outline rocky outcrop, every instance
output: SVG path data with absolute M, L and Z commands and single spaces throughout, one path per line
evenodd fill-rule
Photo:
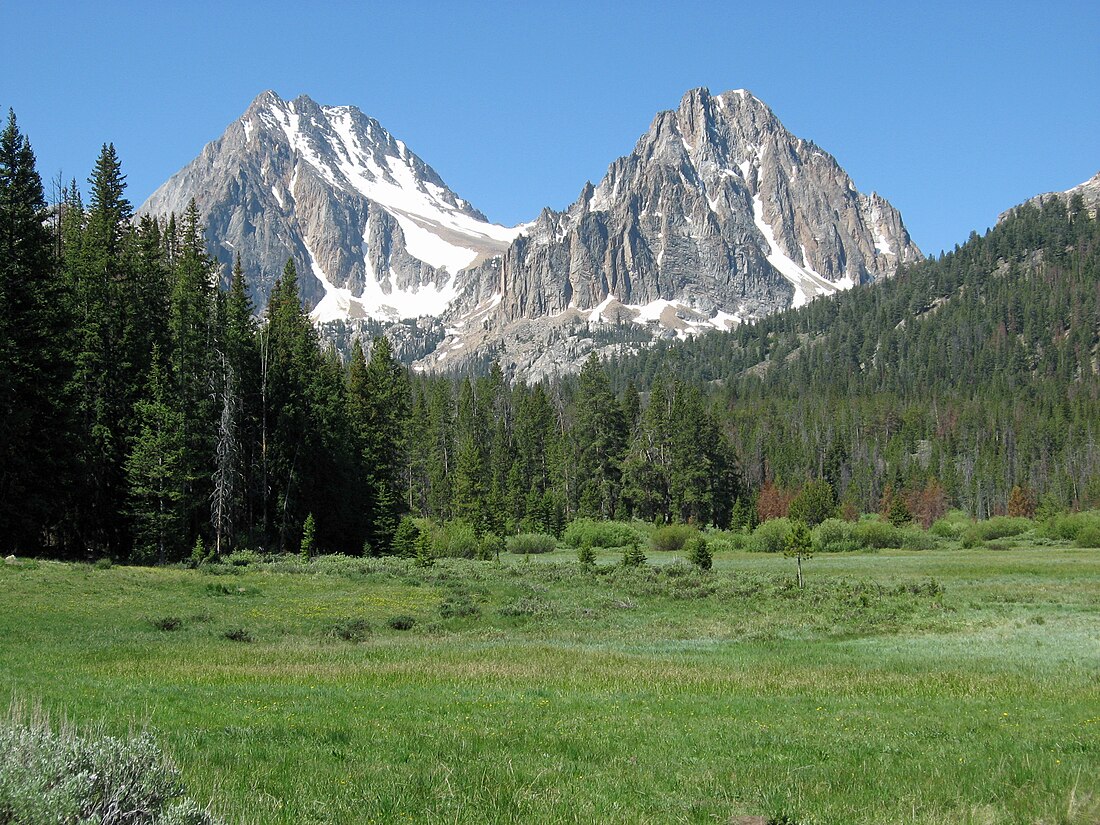
M 813 143 L 791 136 L 765 104 L 743 89 L 713 96 L 705 88 L 688 91 L 677 109 L 659 113 L 632 153 L 614 162 L 599 185 L 586 184 L 576 202 L 562 213 L 545 210 L 502 255 L 462 274 L 463 292 L 449 315 L 456 333 L 464 334 L 466 315 L 477 316 L 479 327 L 510 329 L 518 319 L 536 320 L 577 310 L 590 322 L 631 321 L 654 326 L 655 332 L 690 331 L 707 326 L 723 328 L 893 273 L 899 264 L 920 259 L 897 210 L 878 194 L 862 195 L 836 161 Z M 453 343 L 444 342 L 439 354 L 450 353 Z M 507 352 L 509 341 L 506 334 L 499 345 Z
M 1025 203 L 1040 207 L 1042 203 L 1052 198 L 1058 198 L 1070 204 L 1074 197 L 1079 195 L 1085 207 L 1095 216 L 1100 208 L 1100 171 L 1094 177 L 1063 192 L 1050 192 L 1032 197 Z M 1018 206 L 999 215 L 998 222 L 1003 221 L 1020 207 Z
M 504 251 L 517 232 L 490 224 L 483 215 L 449 189 L 436 172 L 374 120 L 353 107 L 321 107 L 305 95 L 288 103 L 269 90 L 256 98 L 243 115 L 193 161 L 154 192 L 138 212 L 152 215 L 182 214 L 193 197 L 205 221 L 214 254 L 228 267 L 239 253 L 257 306 L 262 308 L 288 257 L 296 259 L 304 297 L 319 321 L 372 317 L 392 319 L 444 313 L 455 294 L 454 277 L 461 268 Z

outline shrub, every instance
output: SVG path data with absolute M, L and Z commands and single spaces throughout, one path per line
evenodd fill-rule
M 183 623 L 180 618 L 172 616 L 157 618 L 152 621 L 152 626 L 158 630 L 168 632 L 175 631 L 181 628 Z
M 771 519 L 760 524 L 753 532 L 750 549 L 757 552 L 778 553 L 783 551 L 791 526 L 790 520 L 784 517 Z
M 415 521 L 409 516 L 404 516 L 399 523 L 391 542 L 391 552 L 402 557 L 413 557 L 416 553 L 416 542 L 421 532 Z
M 414 617 L 407 615 L 396 615 L 387 618 L 387 626 L 395 630 L 403 631 L 411 629 L 415 625 L 416 621 Z
M 504 551 L 506 546 L 503 538 L 495 533 L 486 533 L 481 539 L 479 549 L 478 557 L 482 559 L 499 559 L 500 553 Z
M 584 546 L 577 549 L 577 556 L 579 564 L 584 568 L 589 569 L 594 568 L 596 561 L 595 550 L 590 546 Z
M 360 642 L 366 639 L 371 633 L 371 626 L 367 620 L 360 618 L 353 619 L 345 619 L 334 624 L 330 631 L 330 635 L 345 641 L 354 642 Z
M 812 534 L 812 545 L 815 552 L 825 553 L 855 551 L 864 547 L 855 535 L 856 525 L 838 518 L 828 518 L 815 527 Z
M 730 552 L 745 549 L 751 541 L 751 537 L 743 533 L 734 531 L 708 530 L 705 534 L 705 538 L 712 553 Z
M 875 549 L 894 548 L 901 548 L 903 531 L 890 522 L 884 520 L 875 513 L 864 517 L 855 524 L 853 535 L 862 547 Z
M 536 533 L 523 533 L 507 538 L 506 545 L 508 552 L 520 555 L 549 553 L 556 549 L 557 541 L 552 535 Z
M 656 528 L 650 540 L 650 546 L 654 551 L 663 552 L 677 552 L 683 550 L 687 542 L 694 537 L 698 537 L 698 531 L 694 526 L 681 524 L 671 524 Z
M 94 568 L 98 570 L 102 570 L 111 569 L 113 565 L 113 560 L 109 557 L 104 557 L 95 561 Z
M 249 631 L 243 628 L 235 628 L 225 631 L 223 634 L 223 638 L 231 641 L 249 643 L 253 641 L 253 637 Z
M 647 560 L 645 555 L 638 541 L 636 539 L 631 545 L 623 548 L 622 563 L 624 567 L 639 567 L 644 565 Z
M 1091 510 L 1074 513 L 1054 513 L 1050 515 L 1042 528 L 1042 532 L 1050 538 L 1073 542 L 1077 542 L 1081 532 L 1086 530 L 1090 527 L 1100 529 L 1100 511 Z
M 211 825 L 215 820 L 187 796 L 178 768 L 159 748 L 147 731 L 123 740 L 98 734 L 82 735 L 65 725 L 55 731 L 43 717 L 26 722 L 17 707 L 0 724 L 0 821 L 15 823 L 63 823 L 92 822 L 109 825 L 140 822 L 149 825 Z
M 920 529 L 903 529 L 901 532 L 901 548 L 907 550 L 922 551 L 935 549 L 937 545 L 937 540 L 932 534 Z
M 1100 525 L 1096 524 L 1087 524 L 1078 530 L 1074 543 L 1077 546 L 1083 548 L 1100 548 Z
M 475 558 L 479 552 L 480 542 L 472 525 L 465 521 L 457 519 L 446 523 L 438 529 L 433 537 L 433 547 L 434 555 L 438 557 Z
M 962 532 L 962 546 L 966 548 L 978 547 L 988 542 L 1003 538 L 1019 535 L 1031 529 L 1035 525 L 1030 519 L 1019 517 L 997 516 L 984 521 L 974 522 Z
M 952 510 L 933 523 L 930 528 L 931 533 L 942 538 L 955 539 L 961 538 L 966 529 L 973 523 L 969 516 L 961 510 Z
M 570 547 L 577 548 L 584 546 L 604 548 L 625 547 L 638 540 L 638 533 L 629 525 L 622 522 L 596 520 L 588 518 L 576 518 L 566 528 L 562 537 L 563 543 Z
M 696 533 L 687 540 L 684 546 L 687 560 L 702 570 L 710 570 L 713 563 L 713 558 L 707 541 L 703 536 Z
M 439 606 L 439 613 L 442 618 L 469 617 L 477 616 L 481 613 L 479 607 L 473 603 L 468 593 L 462 592 L 455 592 L 443 599 Z
M 224 560 L 228 565 L 242 567 L 262 562 L 261 556 L 252 550 L 238 550 L 227 555 Z

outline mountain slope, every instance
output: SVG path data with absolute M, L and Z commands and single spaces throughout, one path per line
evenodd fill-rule
M 632 153 L 614 162 L 598 186 L 586 185 L 577 201 L 563 213 L 545 210 L 502 255 L 464 274 L 464 292 L 450 315 L 458 336 L 436 356 L 436 361 L 458 343 L 474 351 L 494 335 L 505 352 L 531 330 L 509 328 L 517 320 L 569 315 L 588 323 L 633 321 L 683 333 L 708 327 L 723 329 L 817 297 L 889 276 L 898 265 L 921 259 L 896 210 L 878 194 L 863 195 L 831 156 L 787 131 L 767 106 L 743 89 L 713 96 L 705 88 L 688 91 L 677 109 L 659 113 Z M 518 353 L 520 363 L 535 355 Z M 463 337 L 464 327 L 477 331 Z
M 534 222 L 513 228 L 497 226 L 449 189 L 432 169 L 375 121 L 353 107 L 324 107 L 303 96 L 288 102 L 266 91 L 197 158 L 154 193 L 139 211 L 152 214 L 181 213 L 193 197 L 207 224 L 214 252 L 227 265 L 239 253 L 260 309 L 288 255 L 299 265 L 303 295 L 316 322 L 439 317 L 450 335 L 420 363 L 426 369 L 476 363 L 490 353 L 523 374 L 546 374 L 576 365 L 601 341 L 644 345 L 655 337 L 682 337 L 706 329 L 721 329 L 892 274 L 898 265 L 921 258 L 895 209 L 877 194 L 863 195 L 831 156 L 787 131 L 767 106 L 744 90 L 715 95 L 698 88 L 687 93 L 677 109 L 659 113 L 632 153 L 614 162 L 599 185 L 586 184 L 578 201 L 562 213 L 545 209 Z
M 206 146 L 199 157 L 156 190 L 138 212 L 149 214 L 181 213 L 193 197 L 207 224 L 215 254 L 228 265 L 239 252 L 258 306 L 265 305 L 270 289 L 288 257 L 295 257 L 302 279 L 304 298 L 314 306 L 313 318 L 318 321 L 360 317 L 395 318 L 442 314 L 456 295 L 454 277 L 459 270 L 504 250 L 518 231 L 496 225 L 448 188 L 436 172 L 373 119 L 351 106 L 324 107 L 304 96 L 288 102 L 267 90 L 216 140 Z

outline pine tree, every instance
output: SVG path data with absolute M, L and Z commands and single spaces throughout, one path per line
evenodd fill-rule
M 176 556 L 176 551 L 185 546 L 179 539 L 185 516 L 182 507 L 184 493 L 184 416 L 173 407 L 159 348 L 154 347 L 147 395 L 135 404 L 135 416 L 138 430 L 125 464 L 128 487 L 129 512 L 133 518 L 136 558 L 163 564 Z
M 282 274 L 274 286 L 267 307 L 267 321 L 261 334 L 263 424 L 262 428 L 263 522 L 268 533 L 267 540 L 286 552 L 305 515 L 301 502 L 303 446 L 308 436 L 309 416 L 307 389 L 310 375 L 318 366 L 316 335 L 300 307 L 297 274 L 293 260 L 289 258 Z
M 368 498 L 367 538 L 376 550 L 388 549 L 405 507 L 404 487 L 407 458 L 406 428 L 410 405 L 410 387 L 405 369 L 394 359 L 389 341 L 383 337 L 374 338 L 369 362 L 365 362 L 359 344 L 355 345 L 349 373 L 349 411 L 358 436 Z
M 44 195 L 30 143 L 18 130 L 15 115 L 11 111 L 0 139 L 0 550 L 5 553 L 38 549 L 45 543 L 46 532 L 61 525 L 63 497 L 69 474 L 72 444 L 64 394 L 69 372 L 67 353 L 69 314 L 68 298 L 54 260 Z
M 214 314 L 213 260 L 206 254 L 206 243 L 197 208 L 192 199 L 184 216 L 179 243 L 179 251 L 174 266 L 170 324 L 172 351 L 173 381 L 178 400 L 178 408 L 184 416 L 183 433 L 185 451 L 183 460 L 185 509 L 188 515 L 187 534 L 194 535 L 208 520 L 208 502 L 212 500 L 211 479 L 211 460 L 215 452 L 215 435 L 220 409 L 215 410 L 215 393 L 225 393 L 224 381 L 215 384 Z M 232 426 L 234 410 L 230 410 L 228 424 Z
M 80 210 L 77 198 L 70 196 L 68 215 L 63 222 L 62 266 L 73 297 L 74 341 L 74 370 L 71 389 L 78 436 L 77 460 L 81 468 L 72 520 L 79 544 L 95 553 L 126 554 L 130 533 L 126 519 L 126 480 L 123 466 L 133 425 L 133 374 L 121 342 L 125 323 L 123 294 L 129 275 L 132 206 L 124 196 L 125 178 L 113 146 L 104 145 L 90 179 L 91 198 L 88 210 Z
M 784 556 L 791 558 L 795 558 L 797 563 L 797 576 L 798 588 L 802 588 L 804 584 L 802 570 L 802 560 L 811 558 L 813 554 L 812 547 L 812 537 L 808 527 L 803 521 L 794 521 L 785 543 Z
M 607 374 L 594 352 L 584 364 L 577 382 L 577 391 L 574 405 L 576 417 L 572 430 L 576 480 L 575 505 L 577 514 L 614 519 L 621 491 L 621 465 L 626 449 L 626 429 L 621 406 L 611 392 Z

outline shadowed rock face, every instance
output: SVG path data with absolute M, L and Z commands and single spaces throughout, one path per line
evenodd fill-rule
M 483 215 L 449 189 L 436 172 L 374 120 L 353 107 L 323 107 L 304 96 L 288 102 L 269 90 L 255 99 L 246 112 L 192 162 L 155 191 L 138 212 L 152 215 L 182 214 L 192 197 L 204 218 L 215 255 L 228 266 L 239 252 L 256 305 L 263 307 L 288 257 L 296 259 L 305 302 L 316 308 L 318 320 L 370 316 L 388 318 L 441 314 L 450 303 L 455 273 L 462 267 L 504 250 L 516 232 L 489 224 Z
M 632 153 L 614 162 L 599 185 L 586 184 L 576 202 L 562 213 L 545 209 L 533 222 L 510 229 L 489 223 L 483 215 L 448 189 L 436 173 L 377 123 L 352 107 L 321 107 L 305 96 L 288 102 L 267 91 L 202 154 L 157 190 L 139 211 L 153 214 L 182 213 L 192 197 L 205 218 L 216 256 L 228 265 L 240 253 L 256 305 L 262 309 L 288 256 L 297 260 L 304 298 L 316 320 L 440 317 L 450 334 L 421 364 L 427 368 L 457 366 L 492 347 L 506 365 L 545 373 L 551 343 L 563 352 L 562 366 L 582 361 L 586 344 L 571 331 L 578 325 L 634 323 L 654 336 L 687 335 L 708 327 L 719 329 L 858 284 L 889 276 L 899 264 L 920 258 L 896 210 L 876 194 L 862 195 L 832 157 L 788 132 L 764 104 L 744 90 L 717 95 L 698 88 L 687 93 L 677 109 L 659 113 Z

